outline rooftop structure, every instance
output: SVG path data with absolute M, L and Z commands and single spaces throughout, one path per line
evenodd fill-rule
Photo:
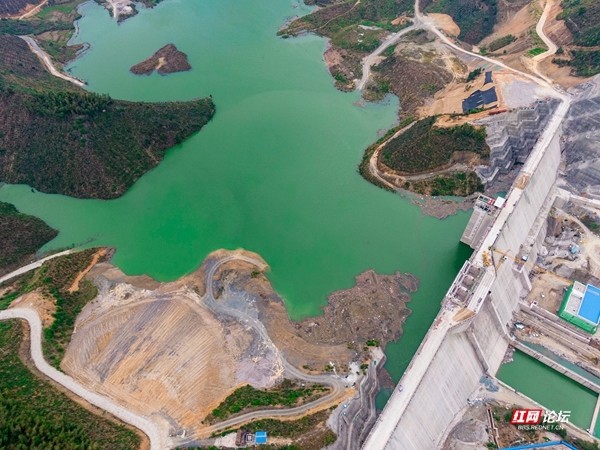
M 571 444 L 565 441 L 552 441 L 548 442 L 529 444 L 513 447 L 508 447 L 501 450 L 520 450 L 539 449 L 543 448 L 549 450 L 577 450 L 577 448 Z
M 575 281 L 573 285 L 568 288 L 566 292 L 558 314 L 561 318 L 591 334 L 595 333 L 600 323 L 600 289 L 592 285 L 584 286 L 582 283 Z
M 266 444 L 267 442 L 267 432 L 265 431 L 256 431 L 255 436 L 255 443 L 258 444 Z
M 462 107 L 463 113 L 469 112 L 469 111 L 487 107 L 497 102 L 498 100 L 496 92 L 495 87 L 492 87 L 485 91 L 477 90 L 471 94 L 468 98 L 464 99 L 462 103 Z
M 488 84 L 493 82 L 492 77 L 492 72 L 490 71 L 486 71 L 485 74 L 485 78 L 484 85 Z
M 461 237 L 461 241 L 474 249 L 477 248 L 490 228 L 499 210 L 505 203 L 505 199 L 501 197 L 494 199 L 481 194 L 475 202 L 472 215 L 466 228 Z

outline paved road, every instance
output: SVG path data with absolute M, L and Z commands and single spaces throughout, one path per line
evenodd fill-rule
M 51 379 L 90 403 L 110 413 L 125 422 L 141 430 L 149 437 L 152 450 L 162 450 L 168 448 L 166 436 L 161 433 L 154 423 L 147 418 L 136 414 L 120 406 L 110 399 L 87 389 L 70 377 L 50 366 L 44 359 L 41 344 L 42 334 L 42 325 L 40 317 L 35 310 L 27 308 L 16 308 L 0 312 L 0 320 L 21 319 L 28 321 L 31 332 L 31 357 L 37 369 Z
M 541 78 L 518 70 L 492 58 L 466 50 L 457 45 L 439 30 L 435 26 L 434 20 L 426 16 L 423 16 L 420 10 L 419 0 L 415 0 L 415 15 L 416 23 L 420 24 L 422 27 L 433 33 L 443 42 L 455 50 L 460 52 L 485 61 L 534 81 L 536 83 L 549 88 L 556 92 L 556 90 L 552 85 L 552 84 Z M 564 96 L 560 95 L 561 99 Z
M 536 32 L 544 42 L 548 48 L 547 52 L 535 56 L 534 59 L 537 60 L 542 59 L 548 56 L 556 53 L 558 46 L 546 35 L 544 31 L 544 27 L 551 10 L 554 5 L 554 1 L 548 0 L 546 4 L 542 15 L 536 26 Z
M 385 41 L 373 52 L 363 60 L 363 75 L 357 86 L 357 90 L 363 90 L 367 82 L 370 75 L 370 68 L 374 63 L 376 58 L 388 47 L 396 43 L 402 36 L 410 31 L 417 29 L 425 29 L 433 33 L 443 42 L 455 50 L 503 68 L 527 78 L 539 84 L 557 91 L 552 87 L 552 81 L 540 74 L 536 70 L 536 76 L 520 71 L 492 58 L 466 50 L 455 44 L 448 37 L 435 27 L 435 22 L 430 18 L 422 14 L 420 10 L 419 0 L 415 0 L 415 16 L 413 20 L 413 25 L 391 36 Z M 550 50 L 543 54 L 539 55 L 537 60 L 542 59 L 556 52 L 557 47 L 545 34 L 543 30 L 544 25 L 552 6 L 550 0 L 546 5 L 544 12 L 535 29 Z
M 74 252 L 75 250 L 70 249 L 65 251 L 61 252 L 48 256 L 28 265 L 22 267 L 4 276 L 0 277 L 0 284 L 6 281 L 23 274 L 39 267 L 45 262 L 52 259 L 57 257 L 66 255 Z
M 545 59 L 550 56 L 555 54 L 558 48 L 556 44 L 545 34 L 544 29 L 547 19 L 554 4 L 554 0 L 548 0 L 546 4 L 542 15 L 536 26 L 536 31 L 548 48 L 547 51 L 532 58 L 533 62 L 533 71 L 541 78 L 550 84 L 553 84 L 552 80 L 540 72 L 538 64 L 541 60 Z
M 369 162 L 369 172 L 380 181 L 380 182 L 394 190 L 398 190 L 398 187 L 392 183 L 382 177 L 377 164 L 378 160 L 379 154 L 384 146 L 389 142 L 405 132 L 413 126 L 416 122 L 415 120 L 411 123 L 403 128 L 399 130 L 391 136 L 378 146 L 371 156 Z
M 112 414 L 127 423 L 141 430 L 149 437 L 152 450 L 162 450 L 172 447 L 172 441 L 152 422 L 146 417 L 134 413 L 119 405 L 112 400 L 89 390 L 67 375 L 51 367 L 44 359 L 41 344 L 42 323 L 37 311 L 27 308 L 16 308 L 0 312 L 0 320 L 23 319 L 28 322 L 31 330 L 31 356 L 38 370 L 70 391 L 86 400 L 90 403 Z M 332 390 L 329 394 L 314 401 L 295 408 L 253 411 L 219 423 L 212 427 L 211 431 L 217 431 L 265 417 L 290 417 L 302 415 L 329 402 L 344 392 L 347 384 L 340 378 L 333 375 L 308 375 L 297 369 L 282 357 L 283 367 L 288 375 L 303 381 L 331 386 Z M 227 307 L 215 299 L 212 280 L 215 273 L 221 265 L 233 260 L 242 260 L 253 264 L 262 269 L 266 267 L 263 262 L 243 255 L 232 255 L 217 261 L 207 273 L 207 292 L 202 299 L 209 307 L 217 312 L 231 316 L 254 329 L 266 342 L 271 342 L 264 325 L 256 319 L 239 310 Z M 45 258 L 23 267 L 3 277 L 0 281 L 4 281 L 41 266 L 47 260 L 73 252 L 72 249 Z M 180 445 L 188 441 L 181 440 Z
M 306 382 L 322 384 L 331 386 L 332 390 L 329 394 L 314 401 L 295 408 L 263 410 L 250 412 L 216 424 L 212 429 L 214 431 L 232 427 L 249 421 L 266 417 L 289 417 L 303 414 L 330 401 L 344 392 L 347 384 L 342 379 L 335 375 L 309 375 L 299 370 L 287 361 L 284 357 L 280 355 L 285 372 L 292 377 Z M 272 342 L 263 323 L 243 311 L 225 306 L 222 301 L 217 301 L 214 296 L 213 281 L 214 275 L 220 266 L 230 261 L 237 260 L 248 262 L 262 270 L 267 267 L 262 261 L 239 254 L 235 254 L 220 259 L 208 270 L 206 277 L 206 292 L 202 299 L 209 308 L 218 313 L 227 315 L 234 318 L 244 324 L 252 327 L 266 343 Z
M 28 36 L 18 36 L 22 39 L 27 43 L 33 53 L 37 54 L 36 55 L 51 74 L 59 78 L 63 79 L 76 85 L 80 87 L 84 87 L 85 83 L 73 77 L 67 75 L 57 70 L 54 65 L 50 57 L 44 50 L 40 48 L 38 44 L 32 37 Z

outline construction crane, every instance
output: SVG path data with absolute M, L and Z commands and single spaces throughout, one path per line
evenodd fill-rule
M 489 250 L 502 256 L 494 267 L 496 270 L 500 267 L 502 263 L 508 259 L 510 259 L 520 266 L 524 266 L 526 265 L 531 269 L 535 269 L 541 273 L 548 274 L 570 285 L 574 280 L 560 276 L 549 270 L 529 260 L 525 257 L 520 257 L 511 255 L 508 253 L 498 249 L 492 246 Z M 490 265 L 489 263 L 489 252 L 484 252 L 483 257 L 483 263 L 486 267 Z M 487 258 L 486 257 L 486 253 L 488 253 Z M 488 263 L 486 265 L 486 259 Z

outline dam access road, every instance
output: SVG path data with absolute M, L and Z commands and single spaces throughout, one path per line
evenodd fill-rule
M 54 76 L 60 78 L 73 84 L 79 87 L 85 86 L 84 82 L 78 79 L 71 76 L 65 74 L 57 69 L 54 65 L 51 58 L 38 44 L 35 39 L 29 36 L 18 36 L 22 39 L 27 43 L 30 49 L 38 58 L 50 73 Z

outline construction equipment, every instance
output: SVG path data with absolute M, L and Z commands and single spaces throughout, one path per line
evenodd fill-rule
M 482 253 L 483 263 L 485 267 L 489 267 L 491 264 L 490 252 L 489 251 L 485 251 Z
M 543 267 L 538 265 L 524 257 L 514 256 L 506 252 L 500 250 L 494 247 L 490 247 L 491 251 L 501 255 L 501 257 L 498 263 L 494 268 L 498 269 L 502 263 L 508 259 L 510 259 L 520 266 L 528 266 L 531 270 L 535 269 L 541 273 L 548 274 L 570 285 L 573 283 L 573 280 L 560 276 L 549 270 Z M 484 265 L 486 265 L 485 251 L 484 253 L 483 260 Z M 489 261 L 489 254 L 488 259 Z

